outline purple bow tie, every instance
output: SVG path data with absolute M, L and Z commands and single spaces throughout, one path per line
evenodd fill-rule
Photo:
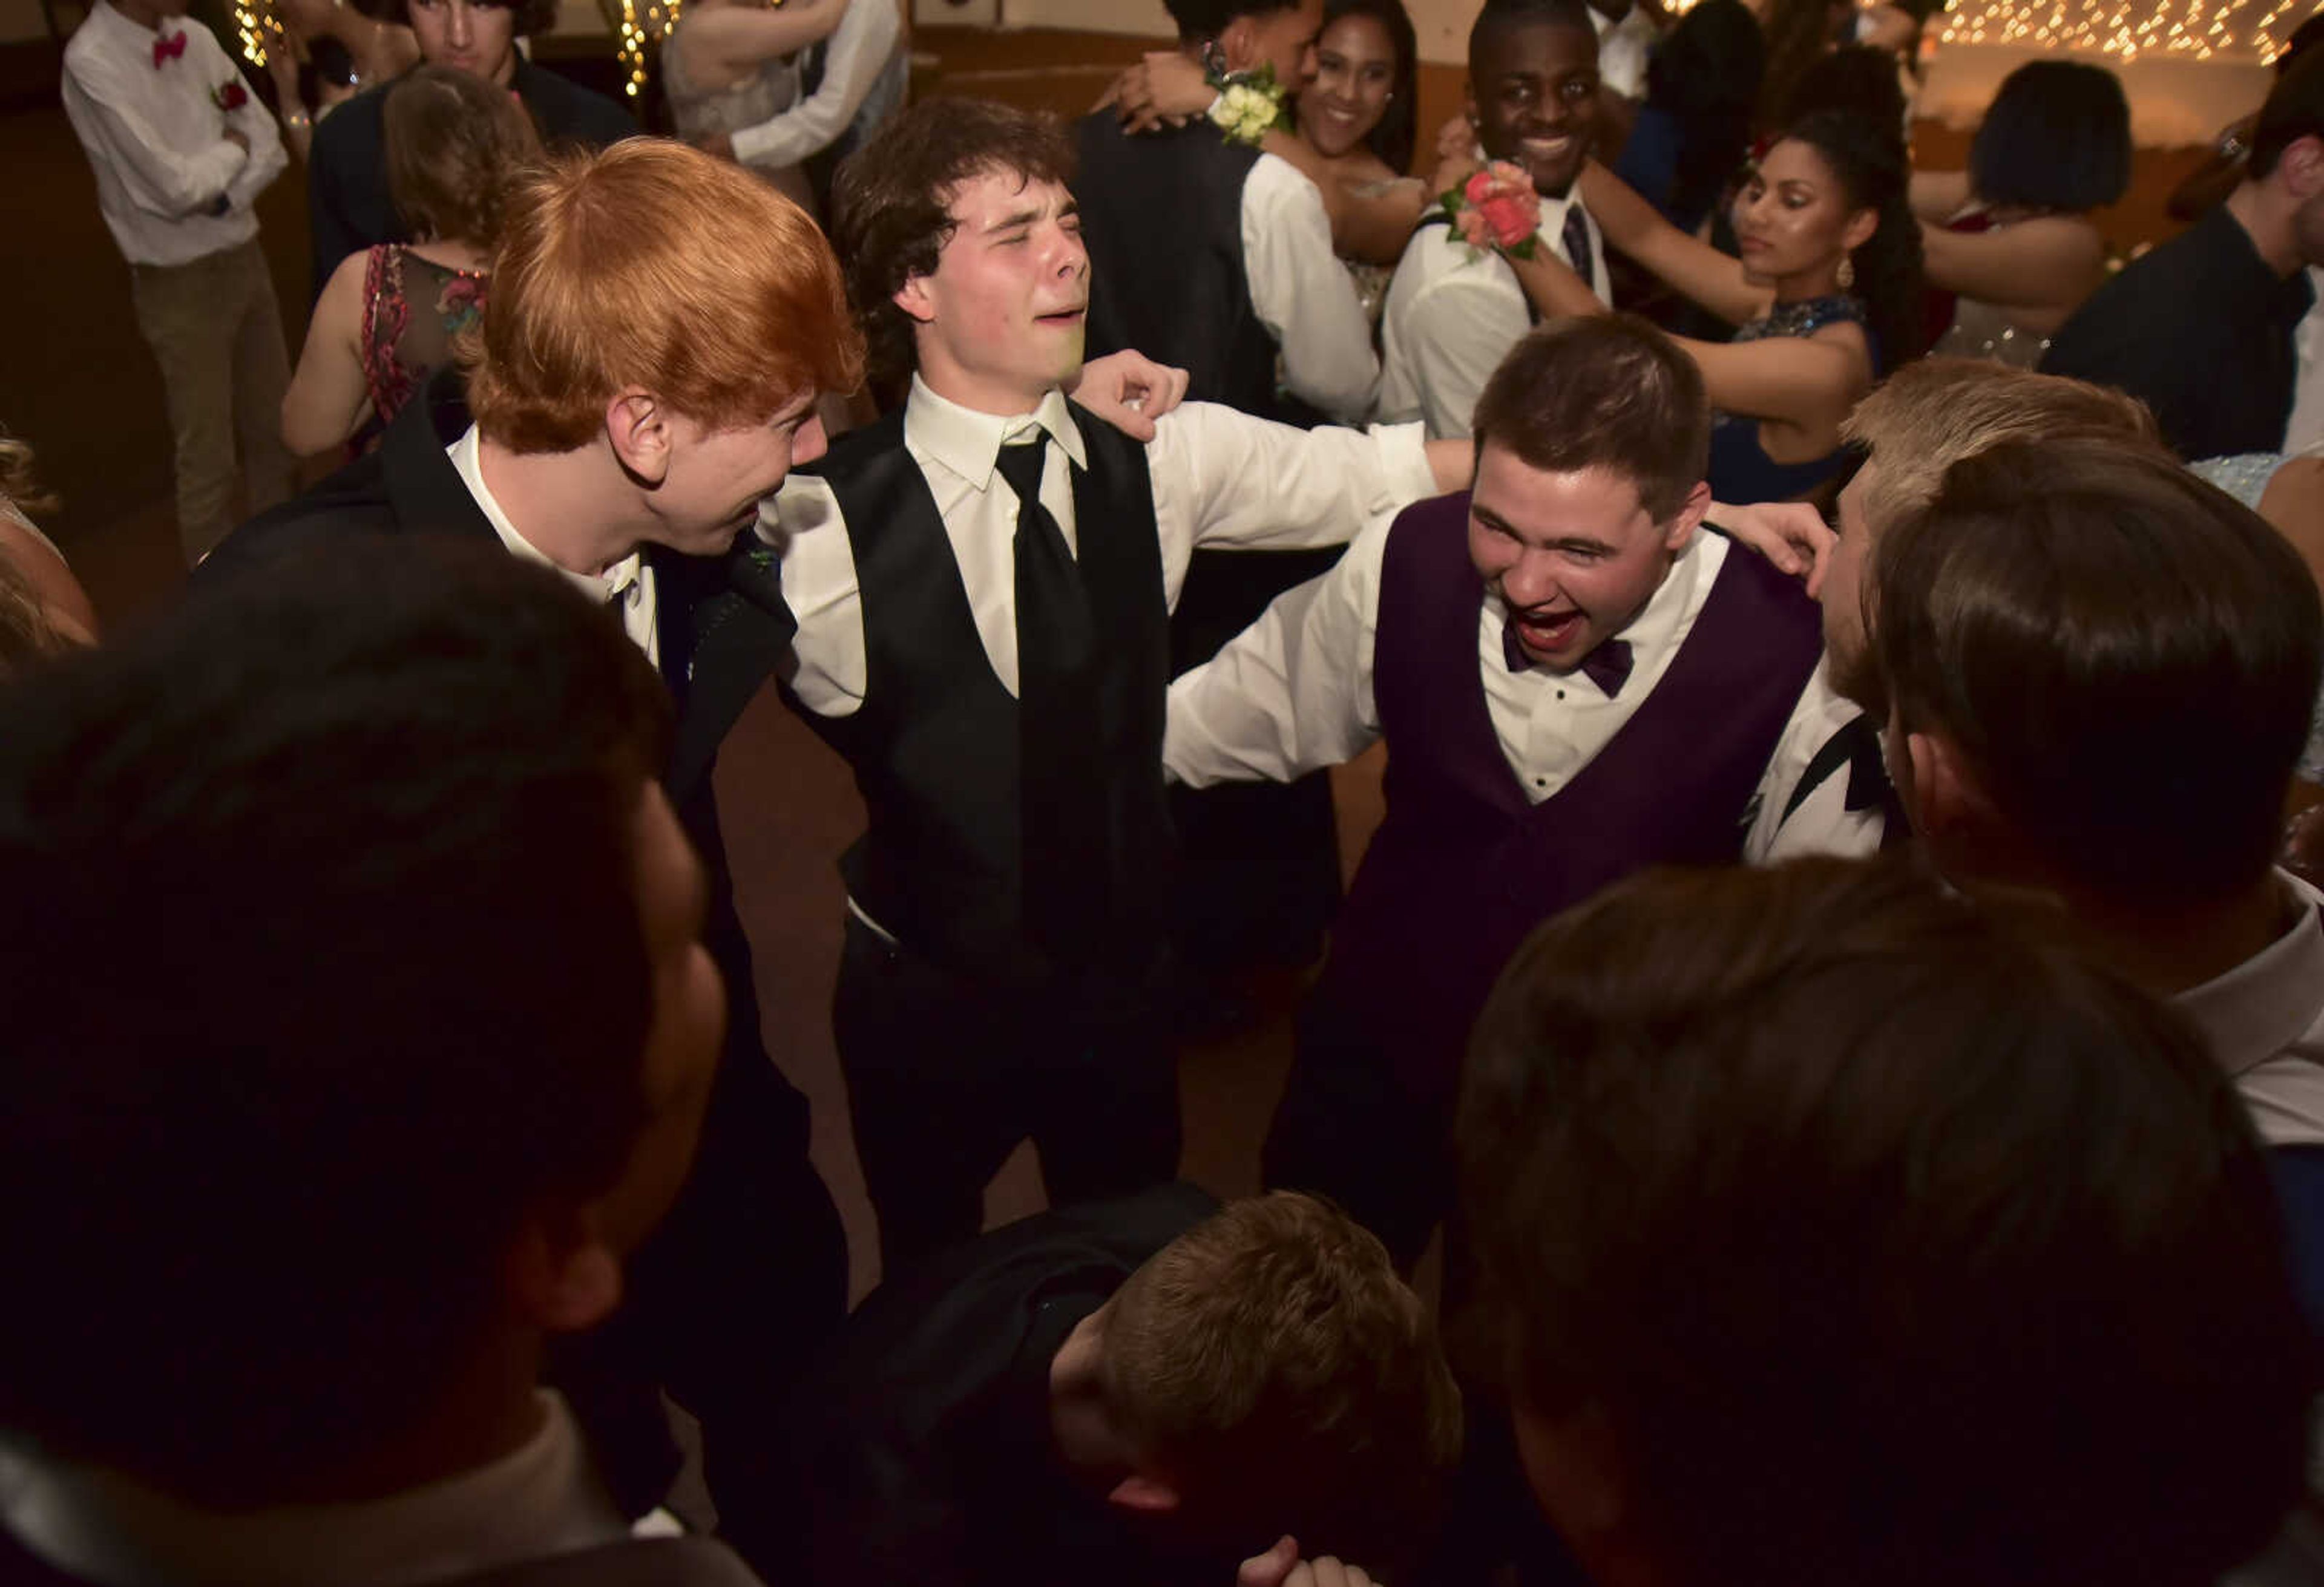
M 1630 675 L 1633 664 L 1631 648 L 1628 641 L 1610 638 L 1584 656 L 1578 669 L 1594 683 L 1609 700 L 1618 695 Z M 1503 635 L 1505 661 L 1511 673 L 1522 672 L 1536 665 L 1523 647 L 1517 633 L 1517 618 L 1513 611 L 1506 621 Z

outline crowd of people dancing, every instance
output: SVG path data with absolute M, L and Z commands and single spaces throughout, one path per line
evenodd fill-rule
M 2292 33 L 2267 96 L 2174 197 L 2189 229 L 2121 265 L 2100 220 L 2132 182 L 2131 110 L 2105 67 L 2037 59 L 2002 83 L 1958 171 L 1914 160 L 1923 7 L 1807 0 L 1482 0 L 1457 117 L 1424 124 L 1415 25 L 1397 0 L 1167 0 L 1179 31 L 1072 124 L 987 99 L 909 96 L 898 0 L 693 0 L 659 53 L 666 137 L 529 55 L 547 0 L 285 0 L 267 75 L 246 77 L 180 0 L 98 0 L 66 50 L 63 91 L 169 400 L 185 589 L 158 618 L 109 633 L 49 537 L 35 437 L 0 436 L 0 830 L 12 1098 L 0 1115 L 0 1582 L 88 1587 L 1557 1583 L 1619 1587 L 2175 1587 L 2324 1581 L 2311 1441 L 2324 1306 L 2324 841 L 2301 819 L 2324 773 L 2324 26 Z M 847 1241 L 761 1011 L 725 837 L 761 818 L 713 794 L 720 745 L 770 682 L 862 794 L 830 1014 L 881 1281 L 850 1311 Z M 1300 1000 L 1256 1195 L 1222 1200 L 1186 1181 L 1177 1065 L 1260 963 L 1296 972 Z M 309 195 L 312 305 L 294 373 L 253 206 L 296 161 Z M 1384 744 L 1385 814 L 1343 891 L 1330 771 Z M 984 1233 L 984 1188 L 1031 1141 L 1050 1210 Z

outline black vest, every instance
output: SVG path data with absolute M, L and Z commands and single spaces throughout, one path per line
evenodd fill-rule
M 1048 981 L 1059 971 L 1026 941 L 1022 926 L 1022 845 L 1028 840 L 1020 804 L 1019 703 L 991 671 L 943 521 L 919 466 L 904 449 L 901 411 L 839 440 L 812 472 L 829 483 L 844 517 L 861 589 L 867 672 L 864 701 L 849 717 L 801 716 L 853 766 L 870 822 L 841 863 L 851 894 L 864 912 L 913 951 L 964 972 L 1023 986 Z M 1171 849 L 1161 766 L 1168 656 L 1167 619 L 1151 488 L 1143 447 L 1106 425 L 1081 425 L 1092 467 L 1072 471 L 1079 572 L 1104 645 L 1100 740 L 1089 748 L 1103 769 L 1109 842 L 1109 933 L 1091 949 L 1093 967 L 1141 969 L 1159 942 Z
M 1290 411 L 1276 392 L 1277 344 L 1252 305 L 1244 258 L 1240 221 L 1242 187 L 1259 154 L 1254 148 L 1223 142 L 1219 128 L 1201 118 L 1184 128 L 1133 136 L 1122 133 L 1114 111 L 1102 108 L 1079 123 L 1079 174 L 1074 187 L 1093 271 L 1087 345 L 1091 357 L 1129 348 L 1190 372 L 1187 400 L 1219 402 L 1262 417 L 1313 424 L 1314 415 Z

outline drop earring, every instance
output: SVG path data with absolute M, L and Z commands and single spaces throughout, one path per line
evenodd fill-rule
M 1844 254 L 1837 271 L 1837 285 L 1842 292 L 1849 291 L 1854 286 L 1856 273 L 1851 258 Z

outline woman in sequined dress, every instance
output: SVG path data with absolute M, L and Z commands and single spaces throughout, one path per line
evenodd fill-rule
M 1921 219 L 1927 276 L 1932 287 L 1956 296 L 1948 316 L 1941 301 L 1932 304 L 1938 353 L 1992 358 L 2019 368 L 2034 369 L 2054 334 L 2106 278 L 2106 245 L 2091 213 L 2119 199 L 2128 186 L 2132 152 L 2127 105 L 2117 78 L 2103 67 L 2074 61 L 2036 60 L 2018 68 L 2005 80 L 1973 140 L 1966 171 L 1914 175 L 1912 206 Z
M 1643 198 L 1595 162 L 1585 168 L 1579 190 L 1608 241 L 1682 294 L 1738 328 L 1729 344 L 1674 338 L 1701 368 L 1715 417 L 1708 481 L 1718 500 L 1738 504 L 1807 498 L 1826 487 L 1842 462 L 1840 424 L 1884 369 L 1917 353 L 1921 344 L 1919 235 L 1905 203 L 1907 168 L 1896 130 L 1847 113 L 1810 114 L 1779 138 L 1747 178 L 1730 210 L 1742 256 L 1731 257 L 1671 225 Z M 1510 261 L 1544 315 L 1602 313 L 1608 310 L 1552 249 L 1538 249 L 1531 260 Z

